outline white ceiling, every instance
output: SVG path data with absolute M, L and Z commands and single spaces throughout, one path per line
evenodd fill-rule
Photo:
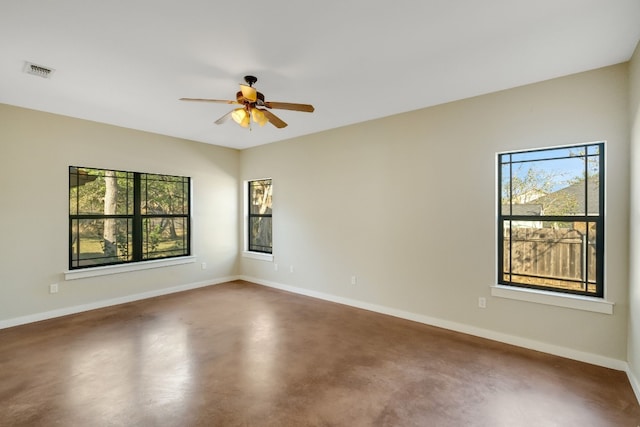
M 640 38 L 640 0 L 336 0 L 247 0 L 240 2 L 204 0 L 1 0 L 0 5 L 0 102 L 49 112 L 240 149 L 263 144 L 627 61 Z M 233 108 L 229 105 L 181 102 L 180 97 L 232 99 L 245 74 L 257 75 L 257 87 L 268 100 L 314 104 L 315 113 L 272 110 L 290 126 L 281 130 L 269 125 L 249 131 L 231 122 L 216 126 L 213 122 Z M 25 60 L 56 69 L 49 80 L 23 73 Z

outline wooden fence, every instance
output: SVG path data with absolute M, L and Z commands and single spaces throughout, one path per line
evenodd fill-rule
M 526 228 L 514 228 L 510 231 L 505 228 L 504 251 L 504 271 L 506 275 L 510 270 L 513 275 L 534 276 L 564 280 L 585 282 L 585 274 L 591 283 L 596 280 L 596 263 L 595 244 L 587 242 L 585 234 L 576 229 Z M 509 243 L 511 243 L 511 260 L 509 254 Z M 535 277 L 529 283 L 536 283 Z M 511 242 L 509 242 L 509 235 L 511 231 Z

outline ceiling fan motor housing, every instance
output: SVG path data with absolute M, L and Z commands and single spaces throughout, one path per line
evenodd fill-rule
M 249 75 L 248 75 L 244 77 L 245 82 L 251 87 L 251 86 L 257 82 L 257 77 Z

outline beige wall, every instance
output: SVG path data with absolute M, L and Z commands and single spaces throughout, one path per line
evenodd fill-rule
M 242 258 L 242 274 L 261 281 L 321 293 L 447 321 L 625 361 L 628 311 L 628 243 L 629 139 L 627 63 L 588 72 L 246 150 L 241 153 L 241 179 L 272 177 L 274 188 L 274 262 L 279 265 L 278 272 L 270 262 Z M 613 316 L 493 297 L 488 287 L 496 281 L 495 229 L 496 152 L 594 141 L 607 140 L 606 275 L 607 299 L 616 303 Z M 486 310 L 477 308 L 479 296 L 488 297 Z M 357 285 L 350 285 L 351 275 L 357 275 Z
M 2 199 L 0 261 L 0 324 L 5 320 L 242 274 L 258 280 L 388 308 L 618 360 L 627 360 L 627 336 L 629 265 L 629 98 L 628 63 L 250 149 L 243 152 L 65 117 L 0 105 L 0 192 Z M 495 283 L 495 152 L 594 141 L 607 139 L 606 298 L 616 303 L 613 316 L 493 297 L 488 286 Z M 62 273 L 67 267 L 67 166 L 73 165 L 189 175 L 194 183 L 193 247 L 198 263 L 65 282 Z M 240 181 L 265 177 L 274 178 L 274 253 L 277 272 L 273 263 L 239 257 Z M 631 321 L 629 360 L 640 359 L 635 321 Z M 631 65 L 637 128 L 638 64 L 637 55 Z M 488 297 L 487 309 L 476 308 L 479 296 Z M 49 283 L 60 283 L 60 293 L 48 294 Z M 637 271 L 631 270 L 631 283 L 640 288 Z M 640 238 L 635 230 L 631 248 L 635 252 Z M 200 262 L 207 262 L 209 268 L 201 271 Z M 357 285 L 349 284 L 355 274 Z
M 631 151 L 630 159 L 633 166 L 631 171 L 630 216 L 630 278 L 629 282 L 630 294 L 630 308 L 628 346 L 628 360 L 630 369 L 636 380 L 640 379 L 640 227 L 638 223 L 640 216 L 640 43 L 633 56 L 629 66 L 630 86 Z
M 237 275 L 237 240 L 239 151 L 223 148 L 0 104 L 0 192 L 2 196 L 0 220 L 0 321 L 140 294 Z M 83 279 L 65 281 L 62 273 L 68 268 L 68 169 L 70 165 L 183 175 L 193 177 L 193 252 L 199 262 L 185 265 Z M 59 283 L 59 294 L 49 294 L 47 286 L 52 283 Z M 200 262 L 207 262 L 208 268 L 202 271 Z

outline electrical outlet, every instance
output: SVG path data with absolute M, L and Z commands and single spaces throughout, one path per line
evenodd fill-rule
M 357 277 L 355 276 L 351 276 L 351 284 L 354 285 L 357 283 Z
M 278 264 L 276 263 L 274 263 L 274 271 L 278 271 Z
M 54 284 L 50 284 L 49 287 L 49 291 L 52 295 L 53 294 L 58 292 L 58 284 L 56 283 Z
M 203 270 L 207 268 L 207 266 L 206 262 L 202 262 L 201 265 L 201 269 L 203 269 Z
M 479 297 L 478 300 L 478 307 L 481 308 L 486 308 L 486 298 L 484 297 Z
M 290 265 L 290 273 L 293 273 L 294 271 L 294 266 L 292 265 Z

